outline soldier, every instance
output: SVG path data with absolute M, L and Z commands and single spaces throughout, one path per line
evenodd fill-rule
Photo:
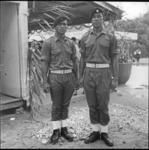
M 141 54 L 141 50 L 140 49 L 136 49 L 138 50 L 134 51 L 134 57 L 136 58 L 137 62 L 139 62 Z
M 118 52 L 116 44 L 117 46 L 117 41 L 114 35 L 108 33 L 103 30 L 103 13 L 97 8 L 91 13 L 91 17 L 90 18 L 94 29 L 90 29 L 82 38 L 80 44 L 81 48 L 80 73 L 81 79 L 80 77 L 80 82 L 83 82 L 84 87 L 87 101 L 89 109 L 89 112 L 91 124 L 93 131 L 85 140 L 84 142 L 87 144 L 95 141 L 99 139 L 103 140 L 108 146 L 113 146 L 113 142 L 108 135 L 108 124 L 110 120 L 109 112 L 108 108 L 110 92 L 110 86 L 111 84 L 114 89 L 117 85 L 118 83 Z
M 77 64 L 76 59 L 77 61 L 75 46 L 71 40 L 67 37 L 65 35 L 67 28 L 68 22 L 68 18 L 64 16 L 61 16 L 55 19 L 54 25 L 55 31 L 55 35 L 51 37 L 47 40 L 44 43 L 42 49 L 42 56 L 41 61 L 42 59 L 43 80 L 43 87 L 46 93 L 50 90 L 52 101 L 52 117 L 53 133 L 51 137 L 51 143 L 56 144 L 61 136 L 62 136 L 69 141 L 73 141 L 73 137 L 71 135 L 68 131 L 68 126 L 67 122 L 68 114 L 68 110 L 71 98 L 72 97 L 77 79 Z M 49 70 L 49 74 L 47 77 L 48 69 Z

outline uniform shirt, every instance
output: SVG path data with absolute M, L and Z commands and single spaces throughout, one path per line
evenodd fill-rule
M 80 44 L 81 50 L 80 49 L 81 55 L 85 60 L 86 63 L 97 63 L 106 64 L 110 64 L 112 55 L 115 54 L 119 53 L 118 49 L 117 48 L 117 41 L 115 37 L 110 34 L 107 33 L 103 31 L 99 34 L 97 36 L 97 34 L 93 32 L 93 29 L 89 31 L 82 37 Z
M 73 69 L 73 67 L 76 57 L 76 49 L 72 41 L 68 37 L 64 37 L 64 39 L 60 39 L 54 35 L 44 42 L 42 49 L 42 58 L 46 59 L 48 61 L 49 65 L 49 69 L 52 70 L 71 69 Z

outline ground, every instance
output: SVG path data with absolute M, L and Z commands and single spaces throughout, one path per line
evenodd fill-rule
M 52 127 L 49 114 L 49 119 L 44 119 L 40 121 L 35 120 L 35 115 L 34 120 L 31 113 L 25 111 L 21 108 L 17 109 L 15 114 L 0 115 L 1 131 L 1 138 L 0 140 L 1 148 L 46 148 L 50 149 L 63 148 L 67 148 L 71 149 L 74 148 L 101 149 L 110 148 L 103 143 L 104 142 L 99 140 L 94 143 L 90 144 L 84 144 L 83 140 L 91 131 L 87 104 L 86 100 L 85 95 L 82 94 L 82 89 L 80 89 L 77 96 L 73 96 L 70 106 L 69 111 L 69 121 L 68 119 L 69 130 L 75 138 L 73 142 L 68 142 L 64 139 L 62 137 L 57 145 L 53 145 L 49 142 L 49 138 L 52 133 Z M 110 115 L 109 132 L 109 136 L 113 139 L 114 143 L 114 147 L 112 148 L 119 149 L 123 148 L 148 149 L 148 83 L 145 81 L 148 81 L 148 70 L 147 68 L 134 66 L 130 81 L 125 85 L 120 86 L 117 88 L 117 92 L 110 92 L 110 100 L 109 109 Z M 143 73 L 141 75 L 139 71 Z M 147 75 L 144 77 L 144 73 Z M 139 84 L 139 86 L 135 84 Z
M 48 140 L 52 132 L 52 126 L 50 120 L 45 120 L 42 122 L 38 122 L 32 119 L 31 113 L 26 112 L 21 108 L 18 109 L 15 114 L 5 115 L 1 116 L 1 148 L 61 148 L 109 148 L 102 141 L 98 141 L 94 143 L 90 144 L 84 144 L 83 140 L 91 131 L 89 119 L 88 109 L 86 101 L 85 96 L 81 94 L 77 95 L 79 96 L 74 96 L 71 102 L 69 113 L 70 114 L 69 118 L 68 123 L 70 127 L 69 130 L 75 138 L 74 142 L 69 143 L 64 139 L 62 137 L 57 145 L 52 145 Z M 120 101 L 128 99 L 132 96 L 127 93 L 129 91 L 124 87 L 119 87 L 117 93 L 111 93 L 111 101 L 109 107 L 110 114 L 111 120 L 109 126 L 109 136 L 113 139 L 114 143 L 114 148 L 148 148 L 148 107 L 140 107 L 136 105 L 132 106 L 126 105 L 122 102 L 115 102 L 115 99 L 118 99 Z

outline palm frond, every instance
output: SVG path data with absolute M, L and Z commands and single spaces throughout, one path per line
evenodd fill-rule
M 49 2 L 40 2 L 36 5 L 36 9 L 35 10 L 33 14 L 32 12 L 32 16 L 29 18 L 30 28 L 29 27 L 30 32 L 32 31 L 32 27 L 37 29 L 40 28 L 45 31 L 47 30 L 46 28 L 50 29 L 51 30 L 52 30 L 52 26 L 50 25 L 52 25 L 54 21 L 56 16 L 60 16 L 61 15 L 65 16 L 69 19 L 71 20 L 70 18 L 74 16 L 71 12 L 72 7 L 68 5 L 70 5 L 71 4 L 67 2 L 69 1 L 64 2 L 66 1 L 51 1 Z
M 73 14 L 66 10 L 61 9 L 57 8 L 56 7 L 55 11 L 59 11 L 59 12 L 64 14 L 65 15 L 66 14 L 71 16 L 75 16 Z
M 48 22 L 48 20 L 47 22 L 44 18 L 43 21 L 47 26 L 48 26 L 51 31 L 52 29 L 52 28 L 50 24 Z
M 42 31 L 47 31 L 47 30 L 44 26 L 39 23 L 41 22 L 38 22 L 39 26 L 44 30 Z
M 45 13 L 43 14 L 53 20 L 55 20 L 55 18 L 51 15 L 47 14 L 49 13 Z
M 60 4 L 52 3 L 54 4 L 51 3 L 49 4 L 48 4 L 43 8 L 45 9 L 39 8 L 38 7 L 38 11 L 43 12 L 48 12 L 52 10 L 59 9 L 59 10 L 63 9 L 64 10 L 68 10 L 66 11 L 73 9 L 69 6 Z

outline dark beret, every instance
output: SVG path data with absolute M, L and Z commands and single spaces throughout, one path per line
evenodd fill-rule
M 94 14 L 99 13 L 101 13 L 103 16 L 103 11 L 101 9 L 97 8 L 96 8 L 91 12 L 90 17 L 90 21 L 94 15 Z
M 53 26 L 55 27 L 61 23 L 62 21 L 67 20 L 69 23 L 70 19 L 68 17 L 64 16 L 58 16 L 55 20 Z

